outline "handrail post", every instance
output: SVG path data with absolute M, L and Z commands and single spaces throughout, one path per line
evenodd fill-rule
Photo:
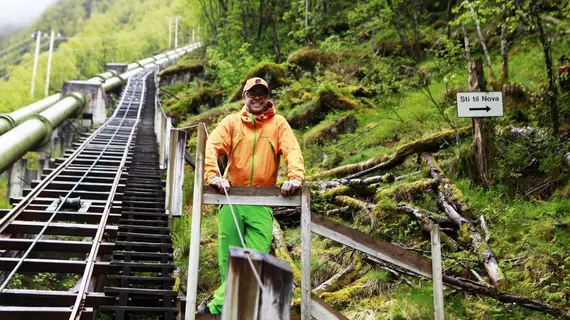
M 203 198 L 203 189 L 205 156 L 206 136 L 204 124 L 199 122 L 198 129 L 198 138 L 196 154 L 196 161 L 192 209 L 192 218 L 191 233 L 190 248 L 187 283 L 187 296 L 185 312 L 185 320 L 195 320 L 197 292 L 199 261 L 200 232 L 201 222 L 201 214 Z
M 431 230 L 432 263 L 432 273 L 433 289 L 434 303 L 435 315 L 434 320 L 443 320 L 444 318 L 443 286 L 442 279 L 442 261 L 441 257 L 440 234 L 440 229 L 438 224 L 433 224 Z
M 301 320 L 312 320 L 311 311 L 311 265 L 310 261 L 311 253 L 311 222 L 310 199 L 310 190 L 307 184 L 302 186 L 301 201 L 301 262 L 302 268 L 301 291 Z

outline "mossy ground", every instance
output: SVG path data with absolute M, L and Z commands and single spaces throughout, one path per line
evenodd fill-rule
M 273 96 L 279 114 L 295 115 L 313 106 L 323 94 L 334 94 L 354 102 L 357 107 L 343 111 L 332 107 L 316 125 L 300 126 L 295 133 L 302 146 L 308 174 L 369 159 L 378 155 L 389 155 L 408 143 L 452 127 L 445 117 L 459 127 L 470 125 L 470 119 L 454 118 L 455 106 L 444 105 L 445 118 L 437 109 L 426 90 L 418 86 L 415 76 L 393 75 L 394 69 L 403 60 L 383 57 L 368 57 L 360 67 L 370 74 L 365 80 L 348 80 L 334 72 L 337 65 L 315 63 L 313 70 L 305 72 L 282 87 Z M 504 290 L 562 307 L 569 307 L 570 268 L 568 227 L 570 220 L 569 185 L 566 178 L 545 198 L 536 199 L 509 185 L 498 182 L 496 186 L 485 190 L 471 183 L 464 174 L 470 163 L 464 156 L 470 149 L 471 139 L 466 137 L 457 146 L 455 139 L 441 141 L 448 147 L 437 154 L 437 161 L 452 183 L 457 201 L 464 200 L 475 218 L 483 214 L 491 232 L 490 244 L 507 279 L 507 286 Z M 364 266 L 343 280 L 342 286 L 321 296 L 352 319 L 431 319 L 433 312 L 432 290 L 430 281 L 411 279 L 408 283 L 364 262 L 359 262 Z M 429 188 L 431 178 L 423 161 L 413 156 L 391 171 L 397 176 L 418 172 L 395 183 L 378 185 L 378 197 L 366 199 L 376 204 L 372 212 L 376 222 L 372 230 L 367 219 L 353 219 L 350 226 L 385 240 L 429 253 L 430 244 L 418 221 L 397 212 L 396 205 L 399 201 L 411 202 L 416 206 L 437 213 L 439 209 Z M 445 299 L 446 317 L 452 319 L 550 319 L 550 317 L 513 305 L 500 303 L 492 299 L 446 289 Z M 354 257 L 352 251 L 324 238 L 312 236 L 312 282 L 315 287 L 344 268 Z M 217 268 L 215 239 L 216 215 L 205 215 L 203 221 L 203 265 L 200 270 L 200 297 L 207 297 L 217 286 Z M 542 64 L 535 47 L 513 50 L 510 63 L 521 66 L 511 71 L 512 82 L 525 83 L 530 93 L 545 81 L 536 70 Z M 449 68 L 447 75 L 434 74 L 428 87 L 437 103 L 448 103 L 453 90 L 461 90 L 466 80 L 466 72 L 462 64 Z M 357 132 L 338 135 L 336 143 L 303 143 L 345 114 L 353 114 L 357 120 Z M 444 246 L 444 268 L 448 274 L 468 277 L 459 261 L 484 274 L 475 252 L 460 250 L 454 253 Z M 206 119 L 210 131 L 225 114 L 239 108 L 241 103 L 223 105 L 198 116 L 190 117 L 181 125 L 195 124 L 200 119 Z M 300 228 L 290 227 L 282 230 L 290 255 L 296 265 L 300 267 Z M 338 195 L 351 194 L 347 187 L 343 192 L 338 190 L 313 197 L 313 209 L 320 212 Z M 508 169 L 516 151 L 509 156 L 501 155 L 498 171 Z M 377 95 L 356 96 L 353 86 L 360 86 Z M 555 172 L 542 171 L 542 179 L 569 173 L 562 169 Z M 431 70 L 436 57 L 428 57 L 419 67 Z M 381 79 L 392 76 L 392 80 L 377 83 L 368 79 Z M 536 119 L 529 105 L 527 119 Z M 190 151 L 195 146 L 195 137 L 189 140 Z M 298 303 L 299 290 L 295 290 L 293 299 Z M 503 118 L 496 125 L 509 124 Z M 189 219 L 181 219 L 177 224 L 188 223 Z M 550 161 L 546 155 L 539 161 Z M 499 57 L 494 53 L 494 62 Z

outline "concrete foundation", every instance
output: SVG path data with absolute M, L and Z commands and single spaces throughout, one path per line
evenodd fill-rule
M 83 111 L 83 127 L 88 128 L 94 125 L 101 124 L 107 119 L 106 110 L 107 105 L 109 105 L 109 99 L 101 85 L 96 83 L 85 81 L 71 81 L 65 82 L 62 89 L 62 93 L 64 96 L 72 92 L 79 92 L 84 94 L 88 100 Z
M 22 158 L 17 161 L 7 170 L 8 174 L 8 198 L 21 197 L 26 184 L 25 181 L 26 168 L 27 160 Z

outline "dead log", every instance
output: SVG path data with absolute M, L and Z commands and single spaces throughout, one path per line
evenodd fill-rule
M 459 230 L 459 238 L 460 242 L 466 244 L 470 243 L 478 257 L 479 261 L 484 265 L 490 280 L 493 285 L 506 286 L 506 280 L 489 245 L 475 228 L 471 222 L 459 214 L 456 209 L 451 203 L 448 196 L 442 190 L 444 189 L 442 185 L 444 175 L 431 155 L 424 152 L 423 157 L 430 168 L 432 175 L 439 183 L 436 193 L 438 206 L 443 210 Z
M 335 285 L 344 276 L 349 273 L 353 270 L 355 266 L 355 262 L 351 260 L 351 263 L 339 273 L 337 273 L 327 280 L 312 290 L 312 293 L 318 295 L 319 293 L 327 291 L 328 288 Z
M 363 186 L 359 188 L 352 188 L 345 185 L 341 185 L 337 187 L 330 189 L 326 189 L 318 193 L 321 197 L 332 198 L 336 196 L 343 195 L 351 196 L 352 195 L 357 195 L 366 197 L 367 196 L 374 196 L 378 189 L 377 185 L 374 184 L 366 186 Z
M 375 176 L 362 179 L 358 179 L 346 180 L 348 179 L 318 181 L 317 184 L 318 188 L 322 191 L 326 189 L 335 188 L 344 185 L 351 187 L 361 187 L 370 185 L 378 183 L 390 183 L 395 182 L 396 178 L 392 173 L 388 173 L 380 176 Z
M 274 218 L 282 227 L 287 228 L 296 227 L 300 226 L 301 217 L 299 208 L 294 208 L 285 207 L 281 208 L 274 208 Z
M 435 179 L 421 179 L 413 182 L 400 184 L 397 188 L 393 189 L 389 189 L 379 190 L 376 195 L 377 200 L 386 197 L 394 201 L 399 202 L 412 202 L 416 198 L 422 194 L 430 192 L 436 188 L 438 181 Z
M 389 159 L 384 155 L 378 155 L 373 158 L 359 163 L 342 166 L 326 171 L 318 173 L 312 176 L 307 177 L 307 180 L 315 180 L 331 176 L 340 176 L 364 170 L 373 167 L 378 164 L 383 163 Z
M 331 176 L 338 176 L 352 174 L 344 179 L 350 180 L 362 177 L 370 173 L 382 170 L 389 170 L 404 162 L 407 157 L 413 154 L 428 152 L 435 152 L 448 145 L 447 140 L 454 139 L 455 135 L 455 130 L 449 130 L 437 133 L 423 139 L 417 140 L 399 147 L 396 152 L 388 157 L 383 156 L 379 156 L 364 162 L 343 166 L 330 170 L 318 173 L 306 179 L 313 180 Z M 471 127 L 464 127 L 459 129 L 459 135 L 466 136 L 471 133 Z
M 434 179 L 438 180 L 438 185 L 442 186 L 445 197 L 446 196 L 449 203 L 455 211 L 461 215 L 469 212 L 470 211 L 467 205 L 463 203 L 463 196 L 459 189 L 458 189 L 452 185 L 436 162 L 433 158 L 430 153 L 423 153 L 422 156 L 429 168 L 430 173 Z M 462 219 L 459 216 L 458 219 Z
M 356 210 L 365 211 L 367 211 L 373 208 L 375 206 L 372 204 L 366 203 L 360 200 L 347 196 L 337 196 L 335 199 L 335 203 L 348 206 Z
M 443 282 L 447 284 L 471 293 L 484 295 L 505 303 L 511 303 L 533 310 L 565 319 L 570 319 L 570 313 L 564 310 L 560 309 L 548 304 L 537 301 L 535 301 L 525 297 L 516 295 L 510 293 L 498 291 L 493 287 L 483 285 L 466 280 L 456 278 L 449 276 L 443 275 Z
M 376 221 L 374 214 L 371 212 L 375 205 L 347 196 L 336 196 L 334 202 L 342 206 L 347 206 L 353 210 L 353 212 L 357 213 L 356 217 L 361 221 L 369 223 L 372 229 L 374 229 Z
M 275 250 L 275 256 L 280 259 L 287 261 L 291 266 L 293 273 L 293 277 L 295 285 L 299 286 L 301 282 L 301 273 L 299 269 L 294 262 L 289 253 L 279 224 L 274 218 L 273 223 L 273 231 L 272 229 L 273 239 L 272 243 Z
M 441 225 L 449 222 L 449 219 L 423 209 L 416 208 L 409 205 L 403 204 L 399 204 L 396 209 L 401 213 L 407 214 L 412 216 L 420 221 L 421 228 L 428 234 L 430 234 L 434 222 Z M 457 242 L 445 233 L 441 232 L 441 242 L 447 245 L 448 248 L 453 251 L 456 251 L 460 248 Z
M 532 300 L 528 298 L 505 292 L 498 291 L 495 287 L 488 286 L 476 283 L 466 279 L 462 279 L 449 276 L 443 274 L 442 279 L 445 284 L 470 293 L 483 295 L 497 300 L 504 303 L 512 303 L 526 308 L 566 319 L 570 319 L 570 314 L 566 311 L 548 304 Z M 414 277 L 419 278 L 420 276 L 397 266 L 367 256 L 365 260 L 381 265 L 388 265 L 399 273 Z
M 345 218 L 349 213 L 351 217 L 352 215 L 352 211 L 353 213 L 354 209 L 348 206 L 344 206 L 344 207 L 337 208 L 326 211 L 326 216 L 339 216 Z

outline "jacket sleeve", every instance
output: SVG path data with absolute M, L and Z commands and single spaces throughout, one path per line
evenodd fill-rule
M 209 136 L 207 143 L 206 142 L 204 176 L 208 185 L 214 177 L 222 177 L 223 173 L 218 172 L 217 159 L 223 155 L 228 155 L 231 145 L 232 134 L 231 120 L 229 115 L 222 120 Z M 214 155 L 213 149 L 215 152 L 215 158 Z
M 304 162 L 300 146 L 288 122 L 283 117 L 279 129 L 279 137 L 280 153 L 283 154 L 285 162 L 287 165 L 288 175 L 288 179 L 297 178 L 304 182 L 305 174 Z

